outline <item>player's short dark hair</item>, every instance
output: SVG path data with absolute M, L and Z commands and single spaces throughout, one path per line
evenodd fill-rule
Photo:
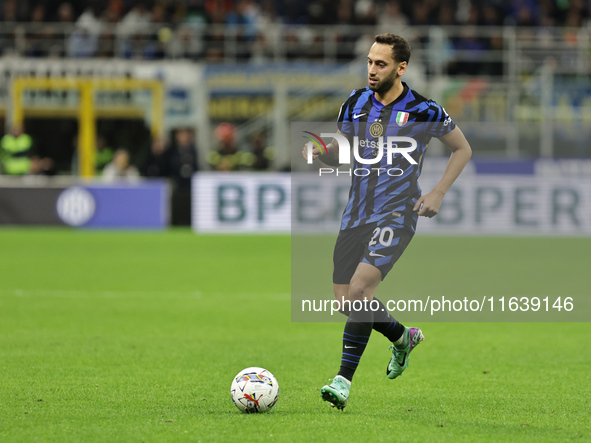
M 396 34 L 390 33 L 385 33 L 376 35 L 375 42 L 381 44 L 385 44 L 391 46 L 393 51 L 393 58 L 397 63 L 406 62 L 408 63 L 410 58 L 411 53 L 411 49 L 409 44 L 407 40 L 400 36 Z

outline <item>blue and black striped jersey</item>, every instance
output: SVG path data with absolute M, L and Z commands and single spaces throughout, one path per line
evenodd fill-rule
M 418 164 L 412 164 L 401 155 L 393 156 L 391 165 L 387 163 L 388 159 L 385 150 L 380 163 L 369 165 L 353 160 L 352 171 L 352 181 L 348 202 L 342 217 L 341 230 L 379 221 L 390 216 L 395 224 L 414 230 L 417 219 L 416 213 L 412 212 L 412 208 L 421 194 L 418 181 L 422 166 L 423 155 L 431 138 L 444 136 L 455 128 L 455 124 L 444 109 L 434 101 L 426 99 L 411 89 L 403 82 L 404 91 L 395 101 L 385 106 L 374 98 L 374 93 L 368 87 L 354 90 L 348 99 L 341 107 L 338 119 L 339 130 L 348 138 L 353 149 L 357 149 L 361 158 L 366 159 L 375 158 L 378 151 L 377 144 L 382 136 L 385 143 L 390 136 L 401 136 L 413 138 L 417 143 L 417 148 L 409 154 Z M 358 137 L 358 147 L 353 143 L 354 137 Z

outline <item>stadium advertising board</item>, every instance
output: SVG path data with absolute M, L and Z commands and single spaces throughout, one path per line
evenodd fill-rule
M 418 224 L 417 233 L 465 235 L 591 235 L 591 180 L 587 178 L 545 177 L 534 175 L 487 175 L 463 176 L 454 184 L 443 201 L 440 213 L 432 219 L 421 219 Z M 197 173 L 193 180 L 193 228 L 199 232 L 307 232 L 311 234 L 337 232 L 350 185 L 349 170 L 337 176 L 319 178 L 318 173 L 262 174 Z M 438 177 L 423 174 L 419 182 L 424 191 L 429 190 L 435 185 Z
M 169 200 L 168 184 L 164 181 L 157 180 L 146 182 L 135 183 L 91 184 L 75 184 L 71 186 L 0 186 L 0 225 L 62 225 L 83 228 L 163 229 L 168 226 Z
M 224 173 L 202 172 L 194 175 L 192 183 L 192 227 L 199 232 L 251 232 L 255 233 L 274 232 L 289 232 L 291 211 L 290 192 L 290 174 L 280 173 L 253 174 L 249 173 Z

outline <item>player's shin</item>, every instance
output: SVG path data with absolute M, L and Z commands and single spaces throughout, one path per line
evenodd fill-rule
M 342 348 L 342 356 L 340 369 L 338 374 L 351 381 L 370 337 L 373 325 L 373 313 L 368 306 L 364 306 L 361 310 L 352 309 L 344 329 Z

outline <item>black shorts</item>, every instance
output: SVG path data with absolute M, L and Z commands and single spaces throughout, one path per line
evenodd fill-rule
M 333 274 L 333 284 L 349 284 L 360 262 L 371 264 L 380 270 L 383 280 L 409 244 L 414 234 L 412 230 L 389 224 L 389 219 L 382 222 L 374 223 L 340 231 L 336 243 L 333 256 L 334 269 Z

